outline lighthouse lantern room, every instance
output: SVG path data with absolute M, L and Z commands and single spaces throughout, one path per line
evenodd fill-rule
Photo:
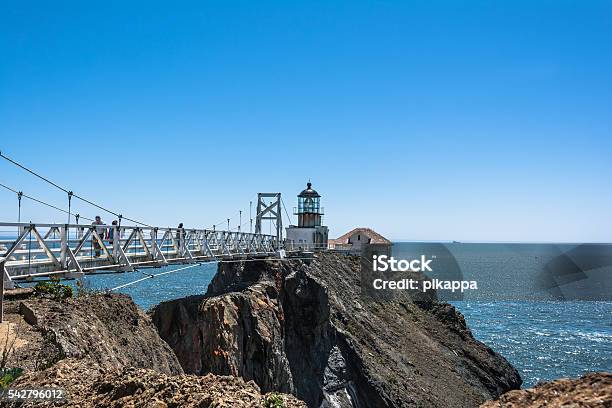
M 312 184 L 308 181 L 307 188 L 298 195 L 298 204 L 297 211 L 293 211 L 298 217 L 298 227 L 310 227 L 321 226 L 321 220 L 323 213 L 322 209 L 320 206 L 320 195 L 312 188 Z

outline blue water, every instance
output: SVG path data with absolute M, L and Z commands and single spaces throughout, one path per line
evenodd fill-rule
M 578 301 L 494 301 L 490 302 L 478 301 L 458 301 L 452 303 L 464 314 L 467 323 L 476 338 L 488 345 L 503 356 L 518 369 L 524 382 L 523 387 L 529 387 L 541 380 L 549 380 L 561 377 L 577 377 L 588 371 L 612 371 L 612 302 Z
M 542 380 L 549 380 L 561 377 L 577 377 L 588 371 L 612 371 L 612 245 L 546 244 L 394 243 L 393 255 L 399 258 L 409 258 L 424 255 L 434 257 L 433 272 L 426 272 L 431 278 L 474 280 L 478 281 L 478 290 L 462 294 L 439 293 L 440 297 L 451 302 L 463 313 L 474 336 L 507 358 L 519 371 L 527 388 Z M 603 299 L 600 301 L 587 301 L 582 299 Z
M 161 302 L 196 294 L 204 294 L 217 269 L 217 263 L 208 263 L 195 266 L 192 268 L 145 280 L 118 290 L 118 292 L 128 294 L 142 309 L 147 310 Z M 99 275 L 94 276 L 90 275 L 85 277 L 85 286 L 92 289 L 105 290 L 135 281 L 151 274 L 156 274 L 185 267 L 181 265 L 175 265 L 162 268 L 145 269 L 140 272 Z
M 544 264 L 559 253 L 574 248 L 540 244 L 446 244 L 437 259 L 450 258 L 458 265 L 464 279 L 478 279 L 486 296 L 472 295 L 452 302 L 465 316 L 468 325 L 476 338 L 482 341 L 507 358 L 519 371 L 527 388 L 542 380 L 550 380 L 562 377 L 577 377 L 587 371 L 612 371 L 612 301 L 598 301 L 554 300 L 558 294 L 533 290 L 531 276 L 539 274 Z M 160 302 L 195 294 L 203 294 L 216 271 L 216 264 L 207 264 L 157 278 L 146 280 L 120 290 L 130 295 L 139 306 L 146 310 Z M 141 272 L 92 276 L 86 277 L 86 286 L 101 289 L 114 287 L 144 277 Z M 415 243 L 394 243 L 394 254 L 409 253 L 430 253 L 421 251 L 431 250 L 431 246 Z M 593 280 L 583 280 L 562 285 L 561 292 L 568 294 L 566 286 L 576 290 Z M 538 293 L 537 297 L 552 300 L 512 300 L 525 293 Z M 604 281 L 597 281 L 595 286 L 608 288 L 610 274 L 604 275 Z M 166 268 L 144 270 L 153 274 L 181 267 L 171 266 Z

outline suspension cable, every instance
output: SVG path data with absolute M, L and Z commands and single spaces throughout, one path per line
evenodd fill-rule
M 12 188 L 1 183 L 0 182 L 0 187 L 2 187 L 18 195 L 18 197 L 19 201 L 21 201 L 20 197 L 22 196 L 38 203 L 54 209 L 56 210 L 70 215 L 69 213 L 70 212 L 63 209 L 30 196 L 22 192 L 20 192 Z M 79 217 L 92 222 L 94 220 L 83 216 Z
M 67 189 L 62 187 L 41 175 L 21 164 L 13 160 L 5 155 L 0 151 L 0 157 L 1 157 L 22 169 L 55 187 L 69 195 L 68 196 L 70 202 L 71 197 L 74 197 L 101 210 L 109 213 L 114 215 L 118 217 L 120 215 L 115 212 L 103 207 L 72 192 Z M 148 227 L 153 227 L 147 224 L 124 216 L 123 218 L 130 221 L 135 223 L 141 225 Z
M 129 283 L 121 285 L 111 289 L 110 288 L 108 292 L 117 290 L 140 282 L 145 280 L 164 275 L 195 267 L 201 265 L 201 263 L 197 263 L 192 265 L 168 271 L 161 273 L 150 275 L 140 279 L 138 279 Z
M 227 224 L 229 218 L 224 218 L 224 219 L 212 225 L 214 230 L 216 226 L 224 225 Z M 242 214 L 242 212 L 246 213 L 246 209 L 232 214 L 234 215 L 238 215 L 239 220 Z M 253 218 L 251 214 L 252 213 L 251 209 L 252 201 L 250 201 L 250 204 L 249 211 L 251 222 Z M 242 225 L 241 224 L 241 223 L 236 226 L 236 227 L 230 229 L 228 228 L 229 231 L 238 230 L 238 225 Z M 261 210 L 263 211 L 258 212 L 255 216 L 255 218 L 264 212 L 266 209 Z M 231 216 L 229 219 L 231 220 L 232 218 Z M 290 217 L 288 221 L 291 221 Z M 286 212 L 286 207 L 285 210 Z
M 285 212 L 286 216 L 287 215 L 290 226 L 292 223 L 292 221 L 291 217 L 290 217 L 283 200 L 281 196 L 281 203 Z
M 45 177 L 25 166 L 6 156 L 0 150 L 0 157 L 6 160 L 29 173 L 66 193 L 68 197 L 68 211 L 59 208 L 49 204 L 25 195 L 24 196 L 30 199 L 50 207 L 68 214 L 69 222 L 71 215 L 71 199 L 74 197 L 101 210 L 111 214 L 119 218 L 120 222 L 122 218 L 137 224 L 152 228 L 152 226 L 142 222 L 122 215 L 99 205 L 67 189 L 62 187 Z M 230 230 L 229 223 L 230 218 L 213 225 L 213 230 L 218 225 L 220 225 L 225 222 L 228 222 L 228 230 Z M 291 223 L 291 219 L 289 216 L 285 206 L 281 198 L 281 202 Z M 0 184 L 2 186 L 18 194 L 18 192 L 6 186 Z M 89 220 L 91 220 L 83 216 L 82 218 Z M 256 217 L 260 214 L 258 213 Z
M 26 167 L 15 161 L 6 156 L 1 152 L 0 151 L 0 156 L 10 162 L 26 171 L 39 178 L 48 183 L 65 192 L 65 193 L 69 193 L 69 191 L 63 188 L 55 183 L 44 177 L 40 175 Z
M 221 221 L 218 222 L 212 225 L 214 230 L 217 226 L 223 225 L 227 225 L 229 219 L 230 221 L 235 218 L 239 218 L 240 219 L 242 211 L 243 212 L 247 212 L 246 211 L 240 210 L 239 211 L 232 214 L 230 215 L 238 215 L 238 217 L 231 217 L 225 218 Z
M 128 283 L 106 290 L 109 292 L 124 288 L 143 281 L 145 280 L 172 273 L 177 272 L 195 267 L 200 266 L 207 262 L 198 262 L 198 263 L 164 272 L 156 274 L 152 274 Z M 259 259 L 251 259 L 229 260 L 220 260 L 216 263 L 227 263 L 250 262 L 262 262 L 260 261 L 269 262 L 276 261 L 281 262 L 285 261 L 302 260 L 310 260 L 313 258 L 305 257 L 298 257 L 294 258 L 281 258 Z

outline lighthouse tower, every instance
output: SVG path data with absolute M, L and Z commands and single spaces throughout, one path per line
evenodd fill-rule
M 318 250 L 327 248 L 328 234 L 328 228 L 322 225 L 322 216 L 324 212 L 320 204 L 321 195 L 312 188 L 312 183 L 308 182 L 306 188 L 298 196 L 298 206 L 294 209 L 294 213 L 298 218 L 298 226 L 292 225 L 286 229 L 286 248 L 291 249 Z

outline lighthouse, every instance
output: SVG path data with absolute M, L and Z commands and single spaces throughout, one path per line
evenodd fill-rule
M 320 204 L 321 197 L 319 193 L 312 188 L 312 183 L 308 182 L 306 188 L 298 194 L 298 205 L 294 209 L 294 213 L 298 218 L 298 226 L 290 225 L 286 230 L 286 248 L 291 249 L 318 250 L 327 248 L 328 234 L 328 227 L 322 225 L 322 218 L 324 211 Z

